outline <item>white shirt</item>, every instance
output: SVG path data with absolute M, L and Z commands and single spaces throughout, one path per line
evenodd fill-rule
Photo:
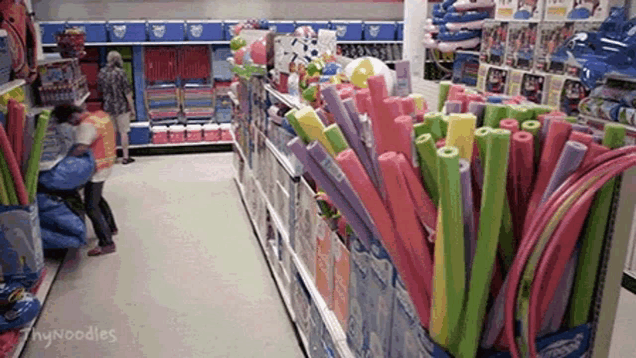
M 92 125 L 88 123 L 82 123 L 76 127 L 76 143 L 85 145 L 90 146 L 97 138 L 97 132 L 96 128 Z M 110 175 L 112 170 L 112 166 L 108 168 L 102 169 L 95 172 L 90 181 L 96 183 L 100 182 L 104 182 Z

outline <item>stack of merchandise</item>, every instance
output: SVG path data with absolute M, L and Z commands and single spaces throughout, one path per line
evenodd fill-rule
M 553 349 L 577 342 L 567 354 L 583 357 L 590 344 L 592 311 L 604 246 L 611 244 L 605 234 L 613 213 L 612 204 L 617 198 L 616 176 L 636 165 L 636 146 L 624 146 L 625 128 L 616 124 L 606 124 L 604 135 L 593 135 L 588 126 L 571 123 L 564 114 L 519 98 L 469 92 L 465 87 L 442 83 L 437 107 L 445 112 L 427 112 L 428 106 L 421 95 L 410 94 L 411 83 L 400 83 L 395 94 L 383 76 L 370 76 L 351 98 L 332 85 L 320 90 L 326 106 L 317 111 L 309 106 L 288 112 L 286 117 L 298 136 L 287 144 L 323 193 L 320 205 L 330 205 L 351 229 L 351 282 L 365 289 L 350 289 L 347 339 L 355 356 L 373 356 L 498 357 L 507 351 L 514 357 L 558 356 Z M 324 121 L 326 108 L 336 123 Z
M 485 20 L 492 17 L 492 11 L 495 5 L 494 1 L 490 0 L 468 1 L 470 0 L 447 0 L 440 4 L 435 4 L 433 8 L 433 19 L 429 19 L 425 29 L 424 46 L 433 49 L 438 49 L 442 52 L 453 52 L 460 49 L 470 50 L 469 49 L 479 48 L 481 37 L 481 31 Z
M 631 125 L 636 125 L 636 83 L 632 82 L 610 80 L 606 83 L 592 90 L 589 96 L 581 101 L 579 107 L 581 114 L 606 120 Z
M 184 114 L 188 124 L 204 124 L 209 122 L 213 119 L 214 113 L 214 90 L 212 85 L 186 84 L 183 91 L 184 97 L 183 102 L 184 110 Z
M 40 99 L 43 106 L 53 106 L 61 103 L 78 101 L 88 93 L 88 86 L 86 77 L 82 74 L 78 59 L 66 59 L 45 63 L 39 66 L 39 70 L 41 85 L 39 88 Z
M 175 124 L 179 121 L 180 103 L 177 86 L 174 84 L 166 84 L 164 85 L 160 85 L 150 86 L 146 88 L 146 102 L 148 110 L 148 115 L 152 124 Z
M 355 59 L 361 57 L 374 57 L 386 62 L 392 62 L 402 60 L 402 44 L 395 43 L 393 44 L 344 44 L 338 45 L 338 51 L 342 56 Z
M 215 99 L 215 118 L 217 123 L 222 124 L 229 123 L 232 121 L 232 117 L 234 108 L 233 103 L 230 97 L 230 88 L 229 83 L 222 82 L 216 84 L 214 91 Z

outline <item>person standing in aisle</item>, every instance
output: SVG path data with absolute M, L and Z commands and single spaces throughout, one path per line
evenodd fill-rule
M 107 57 L 107 65 L 101 69 L 98 78 L 98 88 L 103 96 L 103 108 L 110 116 L 113 122 L 115 129 L 120 135 L 123 157 L 122 164 L 128 164 L 134 162 L 134 159 L 129 156 L 129 141 L 130 123 L 131 119 L 135 117 L 135 109 L 132 94 L 132 89 L 123 67 L 123 60 L 121 54 L 116 51 L 110 51 Z
M 110 219 L 114 225 L 114 218 L 108 218 L 100 207 L 104 185 L 111 172 L 116 159 L 116 147 L 114 126 L 108 114 L 102 111 L 91 113 L 81 108 L 71 104 L 65 104 L 55 107 L 53 114 L 59 123 L 68 123 L 74 126 L 76 130 L 76 145 L 69 155 L 80 156 L 91 150 L 95 158 L 96 164 L 95 172 L 84 188 L 84 196 L 86 213 L 91 221 L 98 239 L 98 246 L 88 252 L 88 256 L 97 256 L 116 252 L 116 247 L 112 238 L 113 234 L 111 230 Z

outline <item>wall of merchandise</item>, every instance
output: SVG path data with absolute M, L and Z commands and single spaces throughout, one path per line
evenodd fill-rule
M 107 21 L 43 21 L 39 23 L 45 52 L 55 51 L 57 46 L 55 35 L 66 28 L 73 27 L 82 29 L 86 34 L 87 55 L 80 61 L 80 70 L 84 73 L 90 93 L 87 103 L 90 110 L 101 107 L 96 87 L 99 70 L 105 63 L 107 52 L 114 49 L 121 52 L 125 60 L 125 68 L 133 84 L 137 117 L 132 125 L 130 138 L 132 146 L 171 146 L 218 143 L 228 144 L 229 124 L 231 120 L 232 101 L 228 93 L 233 74 L 226 60 L 230 55 L 231 28 L 239 21 L 196 20 Z M 317 21 L 261 20 L 259 25 L 281 33 L 290 33 L 300 26 L 310 26 L 316 31 L 323 29 L 332 29 L 337 32 L 340 50 L 353 57 L 375 55 L 390 63 L 401 58 L 402 21 Z

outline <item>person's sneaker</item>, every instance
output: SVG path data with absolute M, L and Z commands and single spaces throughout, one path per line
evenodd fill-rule
M 104 247 L 98 246 L 94 248 L 88 252 L 88 256 L 98 256 L 113 253 L 116 251 L 116 247 L 114 243 L 112 244 Z
M 126 165 L 131 163 L 135 162 L 135 159 L 131 158 L 126 158 L 122 160 L 122 164 Z

